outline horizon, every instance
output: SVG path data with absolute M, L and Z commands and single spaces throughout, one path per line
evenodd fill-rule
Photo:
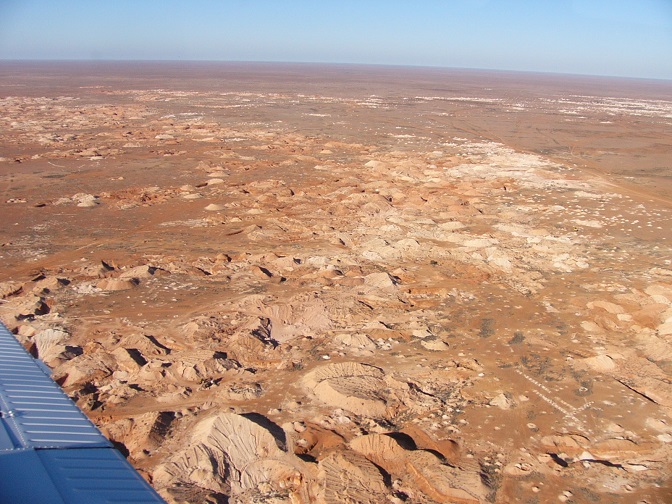
M 280 4 L 269 0 L 189 3 L 177 0 L 135 2 L 121 0 L 111 3 L 68 0 L 56 3 L 43 0 L 0 0 L 0 61 L 190 61 L 398 66 L 522 72 L 663 80 L 672 80 L 672 3 L 664 0 L 550 0 L 541 4 L 517 0 L 466 0 L 407 2 L 374 0 L 359 3 L 352 0 L 315 2 L 296 0 Z
M 200 64 L 245 65 L 292 66 L 355 67 L 366 68 L 395 69 L 454 71 L 484 73 L 518 74 L 544 76 L 561 76 L 573 78 L 588 78 L 666 82 L 672 82 L 672 77 L 667 78 L 596 74 L 560 72 L 548 71 L 466 67 L 457 67 L 433 65 L 427 65 L 376 63 L 324 62 L 300 61 L 277 61 L 243 60 L 169 59 L 49 59 L 18 59 L 0 58 L 0 63 L 15 63 L 56 64 L 61 63 L 91 65 L 108 63 L 115 64 L 145 64 L 149 63 L 164 64 Z

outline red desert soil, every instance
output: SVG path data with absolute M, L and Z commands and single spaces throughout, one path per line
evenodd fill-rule
M 54 377 L 170 503 L 258 502 L 655 503 L 672 501 L 672 231 L 672 92 L 665 82 L 428 69 L 221 64 L 21 63 L 0 63 L 0 319 L 53 370 Z

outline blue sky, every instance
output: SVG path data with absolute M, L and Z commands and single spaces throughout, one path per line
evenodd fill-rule
M 672 0 L 262 0 L 0 0 L 0 59 L 140 59 L 322 62 L 437 66 L 589 74 L 672 79 Z

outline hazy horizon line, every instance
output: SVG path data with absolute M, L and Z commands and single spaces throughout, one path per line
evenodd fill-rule
M 528 70 L 501 68 L 467 67 L 420 64 L 380 63 L 338 62 L 303 61 L 244 60 L 194 59 L 171 59 L 167 58 L 151 59 L 77 58 L 0 58 L 0 62 L 29 63 L 131 63 L 206 63 L 275 65 L 334 66 L 396 68 L 452 70 L 483 72 L 512 73 L 544 75 L 557 75 L 575 77 L 591 77 L 611 79 L 645 80 L 652 81 L 672 82 L 672 78 L 656 77 L 636 77 L 629 75 L 619 75 L 561 72 L 538 70 Z

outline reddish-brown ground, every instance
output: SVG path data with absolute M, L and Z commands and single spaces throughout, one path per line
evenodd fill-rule
M 54 369 L 54 377 L 170 502 L 664 502 L 671 499 L 672 423 L 672 92 L 666 82 L 407 68 L 191 63 L 4 63 L 0 69 L 0 319 Z

